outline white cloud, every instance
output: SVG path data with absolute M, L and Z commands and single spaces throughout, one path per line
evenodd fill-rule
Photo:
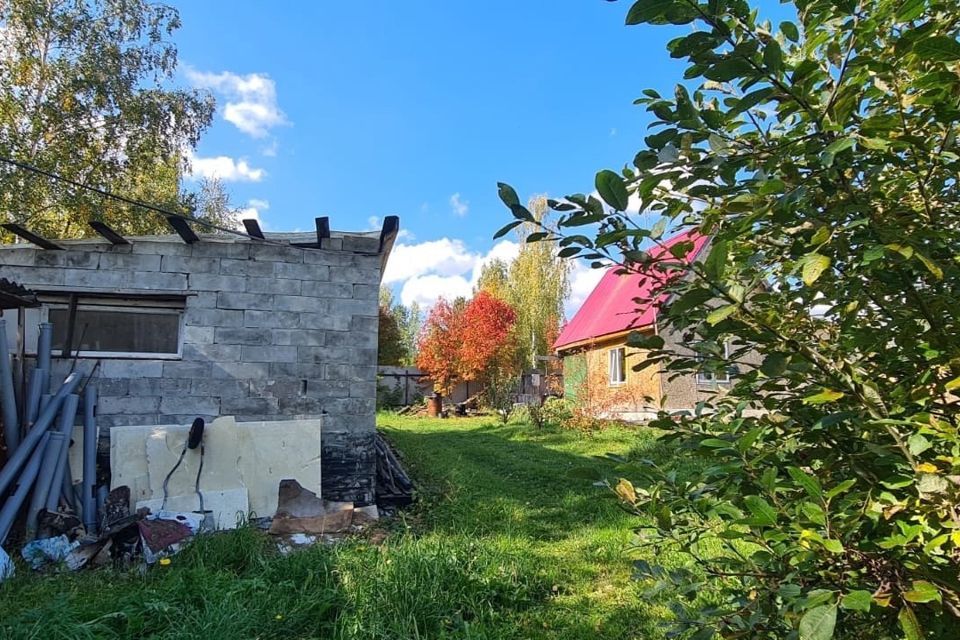
M 209 89 L 228 98 L 223 110 L 223 117 L 243 132 L 255 138 L 265 138 L 273 127 L 289 124 L 288 120 L 277 104 L 276 86 L 273 80 L 266 74 L 253 73 L 242 75 L 227 71 L 219 73 L 203 72 L 188 68 L 186 74 L 189 81 L 195 86 Z M 268 151 L 275 153 L 275 148 L 267 147 Z
M 188 158 L 191 168 L 190 176 L 195 179 L 204 178 L 218 178 L 225 182 L 259 182 L 267 174 L 263 169 L 251 167 L 245 159 L 236 160 L 228 156 L 200 157 L 190 152 Z
M 450 299 L 459 296 L 470 296 L 484 265 L 497 258 L 507 261 L 512 260 L 519 251 L 519 244 L 508 240 L 501 240 L 486 253 L 471 252 L 462 240 L 446 238 L 414 244 L 398 243 L 391 253 L 383 280 L 386 285 L 400 285 L 400 299 L 405 305 L 416 301 L 424 307 L 431 307 L 439 296 Z
M 581 260 L 573 260 L 571 266 L 569 277 L 571 294 L 565 304 L 565 314 L 567 319 L 571 319 L 582 305 L 585 300 L 594 289 L 606 271 L 606 269 L 592 269 L 588 263 Z
M 463 217 L 469 212 L 469 202 L 467 201 L 461 200 L 461 196 L 459 192 L 452 194 L 449 200 L 453 213 L 459 217 Z
M 260 224 L 261 228 L 266 228 L 261 216 L 261 212 L 269 209 L 270 206 L 268 201 L 261 199 L 249 199 L 246 207 L 240 209 L 238 213 L 238 217 L 241 222 L 243 219 L 255 219 Z M 239 226 L 242 228 L 242 222 Z
M 400 298 L 402 303 L 408 306 L 414 302 L 418 303 L 422 309 L 430 309 L 440 296 L 450 301 L 458 297 L 468 297 L 472 294 L 473 286 L 464 276 L 453 276 L 447 277 L 436 275 L 414 276 L 406 281 L 401 289 Z

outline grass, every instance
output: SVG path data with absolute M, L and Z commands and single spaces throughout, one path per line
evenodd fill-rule
M 537 432 L 527 425 L 497 425 L 483 419 L 429 420 L 380 415 L 379 426 L 397 446 L 418 484 L 419 504 L 388 523 L 387 537 L 377 545 L 363 538 L 281 556 L 270 537 L 249 528 L 199 539 L 174 558 L 170 566 L 124 572 L 108 569 L 40 576 L 19 565 L 17 577 L 0 586 L 0 638 L 287 638 L 382 639 L 429 638 L 662 638 L 661 621 L 668 615 L 665 603 L 642 598 L 630 575 L 633 555 L 629 549 L 636 517 L 624 512 L 605 491 L 565 476 L 568 470 L 593 464 L 610 474 L 613 467 L 593 456 L 641 450 L 644 456 L 671 457 L 645 430 L 612 429 L 590 436 L 572 432 Z

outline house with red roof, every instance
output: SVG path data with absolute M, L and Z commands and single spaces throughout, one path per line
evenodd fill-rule
M 573 317 L 564 327 L 553 347 L 563 363 L 565 396 L 584 406 L 595 416 L 631 420 L 642 420 L 654 417 L 660 408 L 672 411 L 689 409 L 730 382 L 729 375 L 718 375 L 708 372 L 688 376 L 666 375 L 657 364 L 634 372 L 633 367 L 643 360 L 644 350 L 626 345 L 631 332 L 657 334 L 664 338 L 667 347 L 684 352 L 683 340 L 658 324 L 658 311 L 669 302 L 669 294 L 661 292 L 668 274 L 648 270 L 642 273 L 616 265 L 610 267 Z M 671 248 L 687 242 L 685 260 L 690 262 L 704 258 L 710 239 L 692 230 L 674 236 L 650 252 L 652 258 L 668 257 Z

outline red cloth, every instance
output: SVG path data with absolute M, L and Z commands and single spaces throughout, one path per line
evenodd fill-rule
M 657 290 L 663 286 L 665 274 L 652 268 L 649 273 L 616 273 L 623 270 L 622 266 L 616 265 L 608 268 L 605 274 L 574 316 L 564 327 L 553 346 L 556 351 L 568 345 L 654 324 L 656 320 L 657 308 L 667 298 L 666 294 L 657 295 Z M 664 248 L 656 247 L 648 253 L 654 258 L 674 259 L 668 252 L 669 247 L 684 241 L 693 241 L 694 248 L 683 259 L 688 263 L 694 261 L 707 243 L 707 238 L 694 229 L 676 235 L 667 240 Z M 637 303 L 636 298 L 655 301 L 652 303 Z

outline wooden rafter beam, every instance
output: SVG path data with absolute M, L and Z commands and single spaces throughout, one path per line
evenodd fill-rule
M 200 240 L 199 236 L 191 229 L 186 219 L 178 216 L 167 216 L 167 222 L 181 238 L 186 244 L 194 244 Z
M 90 227 L 97 233 L 114 245 L 128 245 L 132 243 L 115 231 L 104 222 L 95 220 L 89 222 Z
M 330 236 L 329 218 L 325 216 L 323 217 L 318 217 L 315 219 L 317 240 L 318 249 L 322 244 L 322 239 L 331 237 Z
M 399 217 L 394 215 L 384 217 L 380 238 L 379 250 L 381 266 L 381 275 L 383 274 L 390 253 L 399 232 Z
M 258 221 L 254 218 L 244 218 L 242 222 L 248 235 L 261 240 L 265 239 L 264 235 L 259 225 Z
M 52 241 L 37 235 L 33 233 L 16 223 L 6 223 L 2 224 L 3 228 L 33 244 L 46 250 L 64 250 L 64 247 Z

